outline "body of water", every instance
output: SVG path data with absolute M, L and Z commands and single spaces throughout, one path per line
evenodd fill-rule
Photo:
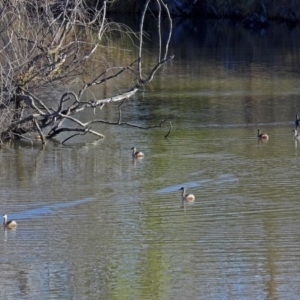
M 17 142 L 0 150 L 0 211 L 19 222 L 16 230 L 0 229 L 0 299 L 13 299 L 179 299 L 227 300 L 258 299 L 300 299 L 300 210 L 299 187 L 300 145 L 293 138 L 295 114 L 300 113 L 299 88 L 300 53 L 299 28 L 291 30 L 283 25 L 273 24 L 267 31 L 251 32 L 238 25 L 225 22 L 209 22 L 193 23 L 189 21 L 175 26 L 170 52 L 176 58 L 163 67 L 149 86 L 129 100 L 124 111 L 124 120 L 143 126 L 153 125 L 168 117 L 172 117 L 172 130 L 168 138 L 163 138 L 170 128 L 167 122 L 163 128 L 147 130 L 114 126 L 94 126 L 107 137 L 97 142 L 86 136 L 71 140 L 65 145 L 49 141 L 44 148 L 39 143 Z M 181 205 L 181 186 L 196 196 L 195 203 Z M 117 107 L 109 107 L 95 113 L 104 118 L 113 118 L 118 115 Z M 133 159 L 130 149 L 134 146 L 145 153 L 144 159 Z M 270 136 L 269 141 L 259 141 L 256 136 L 258 128 Z M 154 51 L 156 43 L 154 38 L 147 46 Z

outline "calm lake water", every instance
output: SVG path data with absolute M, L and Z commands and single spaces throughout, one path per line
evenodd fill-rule
M 225 22 L 193 23 L 189 21 L 175 27 L 169 54 L 175 54 L 175 59 L 161 70 L 151 85 L 130 100 L 124 112 L 124 119 L 140 125 L 152 125 L 167 117 L 172 117 L 172 130 L 167 140 L 163 137 L 169 130 L 168 124 L 162 128 L 144 131 L 136 128 L 96 126 L 107 138 L 96 142 L 86 136 L 63 145 L 57 142 L 48 142 L 46 146 L 21 141 L 0 150 L 0 209 L 18 222 L 17 230 L 0 229 L 0 299 L 204 299 L 300 299 L 300 202 L 299 191 L 300 143 L 293 141 L 294 115 L 300 112 L 300 28 L 290 29 L 281 24 L 272 24 L 267 31 L 250 32 L 238 25 Z M 181 206 L 181 186 L 197 197 L 194 204 Z M 112 118 L 118 115 L 115 106 L 95 113 L 102 118 Z M 132 160 L 130 148 L 134 146 L 145 153 L 145 159 Z M 258 127 L 271 136 L 267 142 L 258 142 L 256 135 Z M 154 42 L 148 43 L 149 51 L 154 49 Z

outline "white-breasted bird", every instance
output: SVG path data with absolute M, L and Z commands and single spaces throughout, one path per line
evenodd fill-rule
M 144 156 L 143 152 L 139 151 L 136 151 L 138 150 L 134 147 L 131 148 L 132 152 L 132 156 L 136 158 L 143 158 Z
M 7 220 L 7 214 L 3 214 L 3 224 L 6 228 L 10 228 L 11 229 L 16 227 L 17 225 L 16 221 L 14 220 Z

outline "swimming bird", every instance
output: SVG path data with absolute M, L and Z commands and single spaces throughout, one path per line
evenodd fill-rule
M 260 139 L 268 140 L 269 138 L 269 136 L 265 133 L 261 133 L 259 128 L 258 130 L 257 128 L 257 137 Z
M 16 227 L 17 225 L 16 221 L 12 220 L 7 220 L 7 215 L 5 214 L 3 214 L 3 220 L 4 218 L 3 222 L 4 226 L 11 229 Z
M 300 140 L 300 134 L 296 132 L 298 131 L 295 129 L 291 130 L 294 131 L 294 139 L 296 140 Z
M 297 114 L 296 113 L 295 125 L 296 131 L 297 129 L 300 125 L 300 120 Z
M 131 148 L 132 152 L 132 156 L 136 158 L 143 158 L 144 156 L 143 152 L 139 151 L 136 151 L 138 150 L 134 147 Z
M 182 202 L 190 202 L 190 203 L 195 201 L 195 196 L 192 194 L 186 194 L 185 191 L 186 193 L 186 188 L 183 187 L 179 189 L 182 190 Z

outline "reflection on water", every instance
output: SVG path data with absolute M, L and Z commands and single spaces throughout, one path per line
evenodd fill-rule
M 72 201 L 60 203 L 56 203 L 51 205 L 41 207 L 32 209 L 29 209 L 25 211 L 23 211 L 18 214 L 19 218 L 25 219 L 27 218 L 32 219 L 30 218 L 35 218 L 44 217 L 44 215 L 49 214 L 54 211 L 55 213 L 55 210 L 58 211 L 61 209 L 67 208 L 71 206 L 77 205 L 92 201 L 95 200 L 92 198 L 86 198 L 88 199 L 83 199 Z
M 292 33 L 287 31 L 283 46 L 269 47 L 277 35 L 263 37 L 247 32 L 245 38 L 249 47 L 243 46 L 242 28 L 210 28 L 197 33 L 202 39 L 181 39 L 182 45 L 174 41 L 172 50 L 177 58 L 154 81 L 150 91 L 142 92 L 129 102 L 123 116 L 149 126 L 171 114 L 173 127 L 168 139 L 163 139 L 169 127 L 148 131 L 119 127 L 101 127 L 107 138 L 97 143 L 87 142 L 84 136 L 66 146 L 50 142 L 44 148 L 24 142 L 2 149 L 0 155 L 0 211 L 7 213 L 19 223 L 16 231 L 0 229 L 0 264 L 1 270 L 0 299 L 296 299 L 300 293 L 299 276 L 300 261 L 299 256 L 300 213 L 298 187 L 300 149 L 292 134 L 295 114 L 300 112 L 298 76 L 295 56 L 299 55 L 299 45 L 290 41 Z M 181 191 L 183 185 L 196 196 L 195 204 L 182 206 Z M 131 146 L 136 145 L 146 156 L 142 159 L 132 159 Z M 257 139 L 257 128 L 269 133 L 269 140 L 264 142 Z M 220 39 L 213 39 L 210 33 L 221 34 Z

